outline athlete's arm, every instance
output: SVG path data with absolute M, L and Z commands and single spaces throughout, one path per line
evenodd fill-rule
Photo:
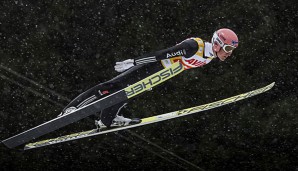
M 169 48 L 155 52 L 150 53 L 134 59 L 128 59 L 124 61 L 120 62 L 116 62 L 116 64 L 114 67 L 117 72 L 121 72 L 125 71 L 134 66 L 158 61 L 179 56 L 190 57 L 194 55 L 197 52 L 198 48 L 198 44 L 195 40 L 191 39 L 187 39 L 179 44 Z
M 155 52 L 150 53 L 134 59 L 134 64 L 137 65 L 153 62 L 159 61 L 165 59 L 171 58 L 179 56 L 189 57 L 194 55 L 197 51 L 198 49 L 198 45 L 196 41 L 192 39 L 188 39 L 178 44 L 169 48 Z

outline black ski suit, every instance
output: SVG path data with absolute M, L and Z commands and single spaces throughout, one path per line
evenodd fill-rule
M 198 48 L 197 42 L 191 39 L 187 39 L 181 43 L 174 46 L 170 48 L 159 51 L 145 55 L 135 59 L 135 66 L 126 71 L 114 78 L 106 82 L 97 85 L 84 92 L 78 96 L 67 105 L 63 110 L 64 113 L 68 107 L 73 107 L 80 108 L 92 102 L 122 89 L 130 85 L 163 69 L 164 67 L 159 60 L 171 58 L 179 56 L 189 57 L 193 55 L 197 52 Z M 112 121 L 122 108 L 127 102 L 120 103 L 98 112 L 96 115 L 100 112 L 100 118 L 103 124 L 109 127 L 112 123 Z

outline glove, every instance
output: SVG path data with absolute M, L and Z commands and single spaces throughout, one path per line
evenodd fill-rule
M 120 62 L 116 62 L 116 65 L 114 67 L 117 72 L 122 72 L 129 69 L 130 68 L 136 65 L 134 65 L 134 60 L 132 59 L 127 59 L 127 60 Z

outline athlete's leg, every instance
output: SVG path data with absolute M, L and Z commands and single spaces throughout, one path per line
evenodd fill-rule
M 136 66 L 112 79 L 108 81 L 95 86 L 86 91 L 78 96 L 73 100 L 65 107 L 60 115 L 66 114 L 84 106 L 107 95 L 111 94 L 132 84 L 152 74 L 157 72 L 164 67 L 159 63 L 148 63 L 150 64 Z M 102 121 L 106 126 L 110 126 L 113 121 L 116 117 L 124 103 L 128 103 L 126 100 L 125 102 L 112 106 L 102 111 L 100 116 Z M 97 111 L 93 114 L 96 115 L 96 113 L 101 111 Z

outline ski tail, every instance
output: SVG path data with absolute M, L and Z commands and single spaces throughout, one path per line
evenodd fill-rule
M 28 150 L 41 147 L 65 142 L 80 139 L 98 135 L 102 134 L 106 134 L 112 132 L 128 129 L 145 125 L 163 121 L 175 118 L 192 114 L 197 113 L 208 110 L 226 105 L 232 103 L 245 99 L 249 98 L 256 95 L 263 93 L 269 90 L 273 87 L 275 83 L 274 82 L 262 88 L 261 88 L 241 94 L 227 98 L 217 101 L 193 107 L 172 112 L 164 114 L 149 117 L 141 119 L 141 123 L 133 125 L 130 125 L 122 127 L 117 127 L 110 129 L 99 131 L 96 129 L 71 134 L 62 136 L 56 138 L 48 139 L 28 144 L 25 145 L 24 150 Z

